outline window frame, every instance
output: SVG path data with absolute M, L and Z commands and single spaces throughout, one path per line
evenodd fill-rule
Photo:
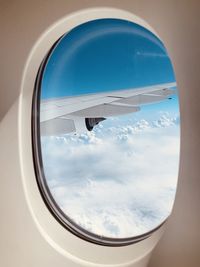
M 32 102 L 32 118 L 31 122 L 32 134 L 32 148 L 34 167 L 35 174 L 38 187 L 42 198 L 46 206 L 55 219 L 66 229 L 78 237 L 84 240 L 98 245 L 116 247 L 131 245 L 146 239 L 163 226 L 168 219 L 168 217 L 160 224 L 155 228 L 141 235 L 125 238 L 112 238 L 98 235 L 88 231 L 74 222 L 69 216 L 62 211 L 57 203 L 53 197 L 46 181 L 42 160 L 41 144 L 40 131 L 40 96 L 42 79 L 45 67 L 49 57 L 57 44 L 62 38 L 66 33 L 65 33 L 54 43 L 40 65 L 36 78 L 34 88 Z M 129 19 L 121 18 L 120 19 L 128 20 Z M 110 17 L 106 17 L 109 19 Z

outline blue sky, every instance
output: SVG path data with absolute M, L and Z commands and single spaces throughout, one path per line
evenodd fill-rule
M 41 95 L 42 99 L 101 92 L 142 86 L 146 86 L 160 83 L 173 82 L 175 79 L 173 69 L 165 48 L 161 41 L 153 34 L 144 28 L 134 23 L 117 19 L 101 19 L 88 22 L 77 27 L 72 30 L 63 37 L 56 46 L 50 56 L 46 65 L 43 77 Z

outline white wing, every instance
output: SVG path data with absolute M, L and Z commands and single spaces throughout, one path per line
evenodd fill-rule
M 177 92 L 172 88 L 176 87 L 176 83 L 166 83 L 168 84 L 163 84 L 145 87 L 130 89 L 112 91 L 108 92 L 84 95 L 72 97 L 61 98 L 41 101 L 40 112 L 40 119 L 41 135 L 60 134 L 72 132 L 78 132 L 86 129 L 85 122 L 85 118 L 104 118 L 131 113 L 139 111 L 141 105 L 159 102 L 168 98 Z

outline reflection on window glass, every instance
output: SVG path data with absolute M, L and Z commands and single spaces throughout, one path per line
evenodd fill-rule
M 177 91 L 173 69 L 164 45 L 156 36 L 146 29 L 134 23 L 117 19 L 101 19 L 82 24 L 72 30 L 62 37 L 51 52 L 43 69 L 40 91 L 40 138 L 42 158 L 41 162 L 48 191 L 55 203 L 77 231 L 83 229 L 102 238 L 127 238 L 139 236 L 148 233 L 160 225 L 170 215 L 175 195 L 178 174 L 179 152 L 179 128 L 180 124 Z

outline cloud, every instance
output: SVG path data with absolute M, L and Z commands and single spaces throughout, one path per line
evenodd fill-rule
M 117 119 L 115 124 L 109 127 L 102 124 L 93 131 L 76 136 L 72 134 L 59 137 L 42 137 L 42 150 L 45 174 L 50 189 L 56 201 L 62 209 L 75 223 L 96 234 L 109 237 L 128 237 L 142 234 L 151 230 L 160 224 L 170 214 L 174 199 L 176 187 L 178 171 L 179 151 L 179 124 L 177 118 L 170 118 L 167 114 L 163 114 L 157 121 L 149 122 L 145 120 L 141 120 L 138 122 L 121 126 Z
M 158 127 L 166 127 L 171 126 L 175 124 L 179 124 L 179 122 L 180 122 L 178 117 L 171 118 L 167 113 L 163 114 L 158 120 L 154 121 L 153 122 L 153 126 Z

